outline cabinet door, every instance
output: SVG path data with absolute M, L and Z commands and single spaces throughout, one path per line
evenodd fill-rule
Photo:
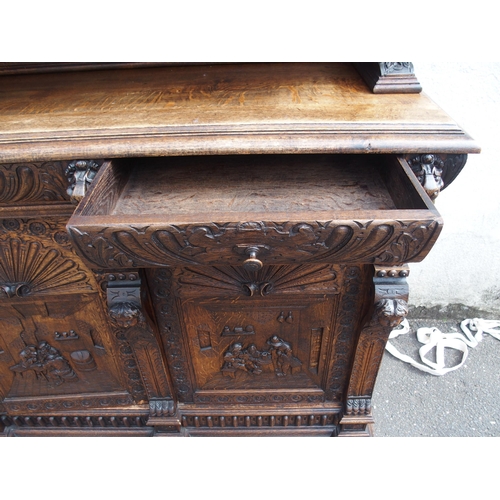
M 118 368 L 113 354 L 114 348 L 109 336 L 108 329 L 97 294 L 83 296 L 63 296 L 56 300 L 49 298 L 43 301 L 1 302 L 0 309 L 3 327 L 0 333 L 0 387 L 5 398 L 3 403 L 9 414 L 38 412 L 79 411 L 95 408 L 118 407 L 133 404 L 133 400 L 120 382 Z
M 135 404 L 130 388 L 133 384 L 126 379 L 119 342 L 113 336 L 104 312 L 97 283 L 94 276 L 73 252 L 65 230 L 67 217 L 18 217 L 3 219 L 0 225 L 0 360 L 0 403 L 7 414 L 55 414 L 68 411 L 83 412 L 93 408 L 103 409 L 129 406 Z
M 258 272 L 247 271 L 242 267 L 230 266 L 179 268 L 172 271 L 164 270 L 149 270 L 149 280 L 157 318 L 176 392 L 181 402 L 202 404 L 315 403 L 325 401 L 328 387 L 332 382 L 332 367 L 338 334 L 351 326 L 350 336 L 341 340 L 348 343 L 347 357 L 353 340 L 351 321 L 341 309 L 348 306 L 348 314 L 359 314 L 356 305 L 360 296 L 359 288 L 354 299 L 348 289 L 344 294 L 341 289 L 349 277 L 344 266 L 320 265 L 285 266 L 266 266 Z M 347 326 L 339 323 L 339 318 L 347 322 Z M 349 367 L 344 366 L 344 377 Z

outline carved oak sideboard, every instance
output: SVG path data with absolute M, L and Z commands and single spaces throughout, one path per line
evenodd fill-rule
M 438 238 L 443 222 L 432 201 L 463 169 L 467 154 L 480 152 L 475 142 L 422 92 L 409 63 L 286 63 L 270 64 L 228 64 L 61 67 L 25 65 L 0 66 L 0 433 L 5 436 L 37 435 L 198 436 L 360 436 L 372 434 L 371 396 L 388 334 L 408 313 L 408 263 L 422 261 Z

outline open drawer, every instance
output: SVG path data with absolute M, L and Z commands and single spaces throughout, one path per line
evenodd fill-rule
M 75 248 L 91 267 L 99 269 L 196 265 L 243 265 L 249 270 L 258 270 L 262 265 L 296 263 L 353 263 L 394 265 L 422 261 L 436 240 L 442 227 L 441 217 L 403 158 L 387 155 L 239 155 L 171 157 L 113 160 L 104 164 L 67 226 Z

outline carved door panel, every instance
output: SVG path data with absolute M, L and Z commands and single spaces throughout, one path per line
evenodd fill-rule
M 320 377 L 323 370 L 322 347 L 323 353 L 330 328 L 328 321 L 332 314 L 332 301 L 313 297 L 300 300 L 281 300 L 275 305 L 264 299 L 245 299 L 232 303 L 225 301 L 186 302 L 181 306 L 196 379 L 196 386 L 203 391 L 241 389 L 249 390 L 272 389 L 318 389 L 322 383 Z
M 4 398 L 3 403 L 10 414 L 32 412 L 42 412 L 123 406 L 133 404 L 133 400 L 123 388 L 114 354 L 114 348 L 97 294 L 92 294 L 77 296 L 72 295 L 33 301 L 13 300 L 0 303 L 0 317 L 3 325 L 0 331 L 0 389 Z
M 72 205 L 55 206 L 60 215 L 41 217 L 11 217 L 6 214 L 0 225 L 0 369 L 0 397 L 3 405 L 9 414 L 31 414 L 56 413 L 62 411 L 83 411 L 94 408 L 124 407 L 134 403 L 129 388 L 132 384 L 122 374 L 127 368 L 120 362 L 123 358 L 117 342 L 113 337 L 101 303 L 98 285 L 93 275 L 73 251 L 65 229 L 68 217 L 63 214 L 72 211 Z M 61 174 L 62 165 L 57 165 L 59 174 L 48 164 L 39 168 L 40 180 L 34 193 L 33 203 L 47 200 L 56 204 L 66 200 L 67 195 L 56 195 L 53 176 Z M 16 167 L 17 176 L 28 175 L 28 166 Z M 12 171 L 4 166 L 4 172 Z

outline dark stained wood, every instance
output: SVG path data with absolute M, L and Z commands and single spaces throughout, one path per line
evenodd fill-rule
M 372 91 L 377 94 L 408 93 L 421 93 L 422 87 L 415 76 L 412 62 L 362 62 L 354 64 L 356 68 L 367 84 Z
M 14 75 L 34 73 L 44 73 L 78 71 L 88 71 L 110 69 L 143 68 L 145 67 L 168 66 L 203 65 L 208 63 L 192 63 L 172 62 L 168 63 L 162 62 L 132 62 L 128 63 L 120 62 L 54 62 L 50 63 L 46 62 L 22 62 L 24 63 L 14 62 L 6 63 L 0 62 L 0 75 Z M 221 64 L 219 63 L 209 63 L 212 64 Z
M 431 199 L 460 173 L 468 153 L 479 151 L 475 144 L 447 115 L 423 95 L 373 95 L 351 64 L 229 64 L 83 71 L 0 76 L 0 436 L 365 436 L 373 434 L 371 399 L 387 336 L 407 313 L 409 263 L 423 260 L 438 238 L 443 222 Z

